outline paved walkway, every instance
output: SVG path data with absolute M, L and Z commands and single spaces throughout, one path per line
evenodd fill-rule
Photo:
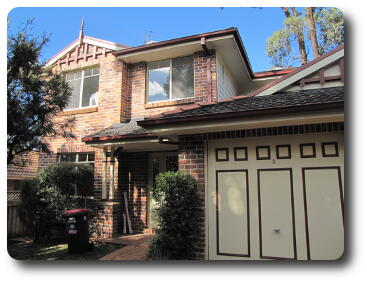
M 132 235 L 126 235 L 118 237 L 107 239 L 95 239 L 96 241 L 115 244 L 124 245 L 123 247 L 110 253 L 99 259 L 102 260 L 144 260 L 147 252 L 150 241 L 154 235 L 148 234 L 136 234 Z

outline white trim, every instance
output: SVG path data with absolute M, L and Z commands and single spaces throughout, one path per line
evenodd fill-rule
M 127 54 L 120 55 L 115 58 L 120 59 L 122 59 L 127 58 L 133 56 L 139 55 L 147 53 L 151 53 L 164 50 L 176 48 L 185 46 L 194 45 L 202 46 L 200 45 L 201 41 L 199 40 L 195 41 L 185 43 L 177 44 L 161 47 L 157 47 L 157 48 L 140 51 L 135 52 Z M 156 61 L 156 60 L 151 61 L 153 62 Z M 160 60 L 158 60 L 158 61 L 162 61 Z M 164 60 L 166 59 L 161 59 Z M 146 62 L 148 62 L 147 60 Z
M 45 66 L 46 68 L 53 65 L 54 63 L 65 55 L 70 51 L 76 47 L 79 43 L 78 40 L 75 40 L 69 47 L 54 57 L 54 58 L 47 62 Z
M 88 37 L 84 37 L 83 40 L 84 43 L 86 43 L 97 46 L 104 48 L 106 48 L 114 51 L 118 51 L 124 49 L 126 49 L 125 48 L 113 43 L 102 42 L 98 40 L 94 40 Z
M 301 79 L 306 77 L 311 74 L 328 65 L 338 60 L 343 57 L 344 57 L 344 48 L 325 58 L 320 61 L 313 64 L 301 71 L 297 73 L 269 88 L 261 92 L 256 95 L 257 96 L 269 95 L 281 90 L 295 82 L 296 82 Z
M 125 48 L 113 43 L 101 42 L 102 41 L 92 39 L 86 36 L 85 35 L 82 42 L 85 43 L 96 46 L 109 49 L 114 51 L 118 51 L 124 49 L 126 49 Z M 45 64 L 46 68 L 51 66 L 55 63 L 65 55 L 79 45 L 79 39 L 77 39 L 73 42 L 72 42 L 70 46 L 68 47 Z

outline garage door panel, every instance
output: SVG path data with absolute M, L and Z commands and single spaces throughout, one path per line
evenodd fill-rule
M 342 181 L 340 167 L 312 167 L 302 169 L 303 175 L 303 185 L 305 205 L 308 259 L 323 260 L 330 260 L 337 259 L 342 256 L 344 248 L 343 205 Z
M 343 186 L 344 154 L 343 133 L 316 133 L 285 136 L 270 136 L 208 140 L 208 187 L 207 191 L 208 217 L 208 247 L 209 259 L 234 260 L 283 258 L 303 260 L 312 259 L 336 259 L 342 255 L 344 244 L 343 206 L 344 191 Z M 216 148 L 228 148 L 228 161 L 224 150 L 220 153 L 218 162 L 216 156 Z M 327 169 L 315 170 L 322 167 Z
M 296 259 L 295 233 L 293 187 L 292 169 L 288 168 L 280 169 L 262 169 L 258 170 L 258 184 L 259 216 L 260 256 L 263 258 Z
M 217 220 L 216 224 L 217 238 L 217 255 L 234 256 L 250 257 L 249 225 L 248 186 L 248 174 L 247 170 L 218 170 L 216 173 L 217 184 L 216 201 L 216 215 Z

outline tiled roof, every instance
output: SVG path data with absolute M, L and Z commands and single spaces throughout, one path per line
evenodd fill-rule
M 129 122 L 125 123 L 119 123 L 115 124 L 110 127 L 104 129 L 93 134 L 89 135 L 84 138 L 96 138 L 103 137 L 116 136 L 139 135 L 143 135 L 148 133 L 148 131 L 141 127 L 137 125 L 137 121 L 142 120 L 142 118 L 138 119 L 131 119 Z
M 152 117 L 148 117 L 143 121 L 154 120 L 162 120 L 172 118 L 181 118 L 195 116 L 195 117 L 203 115 L 237 112 L 246 112 L 270 109 L 282 109 L 290 107 L 324 104 L 339 102 L 344 102 L 344 87 L 334 87 L 330 88 L 313 89 L 287 92 L 280 92 L 270 95 L 262 96 L 246 97 L 227 100 L 222 102 L 212 103 L 211 104 L 188 108 L 187 110 L 167 112 L 159 116 Z
M 27 154 L 22 157 L 15 157 L 15 158 L 14 162 L 18 165 L 8 165 L 7 170 L 7 174 L 8 178 L 15 179 L 28 178 L 32 178 L 36 176 L 38 170 L 39 158 L 39 153 L 37 152 L 33 152 L 28 154 Z
M 344 87 L 334 87 L 330 88 L 315 89 L 287 92 L 280 92 L 270 95 L 265 96 L 245 97 L 199 106 L 200 105 L 192 105 L 182 110 L 167 112 L 160 115 L 144 119 L 141 118 L 137 119 L 133 119 L 126 123 L 119 123 L 90 135 L 83 138 L 83 141 L 87 142 L 99 140 L 104 140 L 144 136 L 150 135 L 149 131 L 138 125 L 138 122 L 152 121 L 156 120 L 177 119 L 188 117 L 198 117 L 212 114 L 215 118 L 215 114 L 245 112 L 272 109 L 285 109 L 291 107 L 313 105 L 320 105 L 340 102 L 344 102 Z

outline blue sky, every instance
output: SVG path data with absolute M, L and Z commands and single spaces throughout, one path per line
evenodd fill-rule
M 35 18 L 33 28 L 33 34 L 38 35 L 46 32 L 51 34 L 51 40 L 42 52 L 42 59 L 45 61 L 51 57 L 71 42 L 78 37 L 82 15 L 85 17 L 85 34 L 91 36 L 132 46 L 142 45 L 147 35 L 151 32 L 151 40 L 158 41 L 232 27 L 238 27 L 254 72 L 270 69 L 272 63 L 265 53 L 266 39 L 275 31 L 281 28 L 284 16 L 280 8 L 235 8 L 225 7 L 224 9 L 216 8 L 16 8 L 10 11 L 8 17 L 10 21 L 10 29 L 15 30 L 23 24 L 28 18 Z

